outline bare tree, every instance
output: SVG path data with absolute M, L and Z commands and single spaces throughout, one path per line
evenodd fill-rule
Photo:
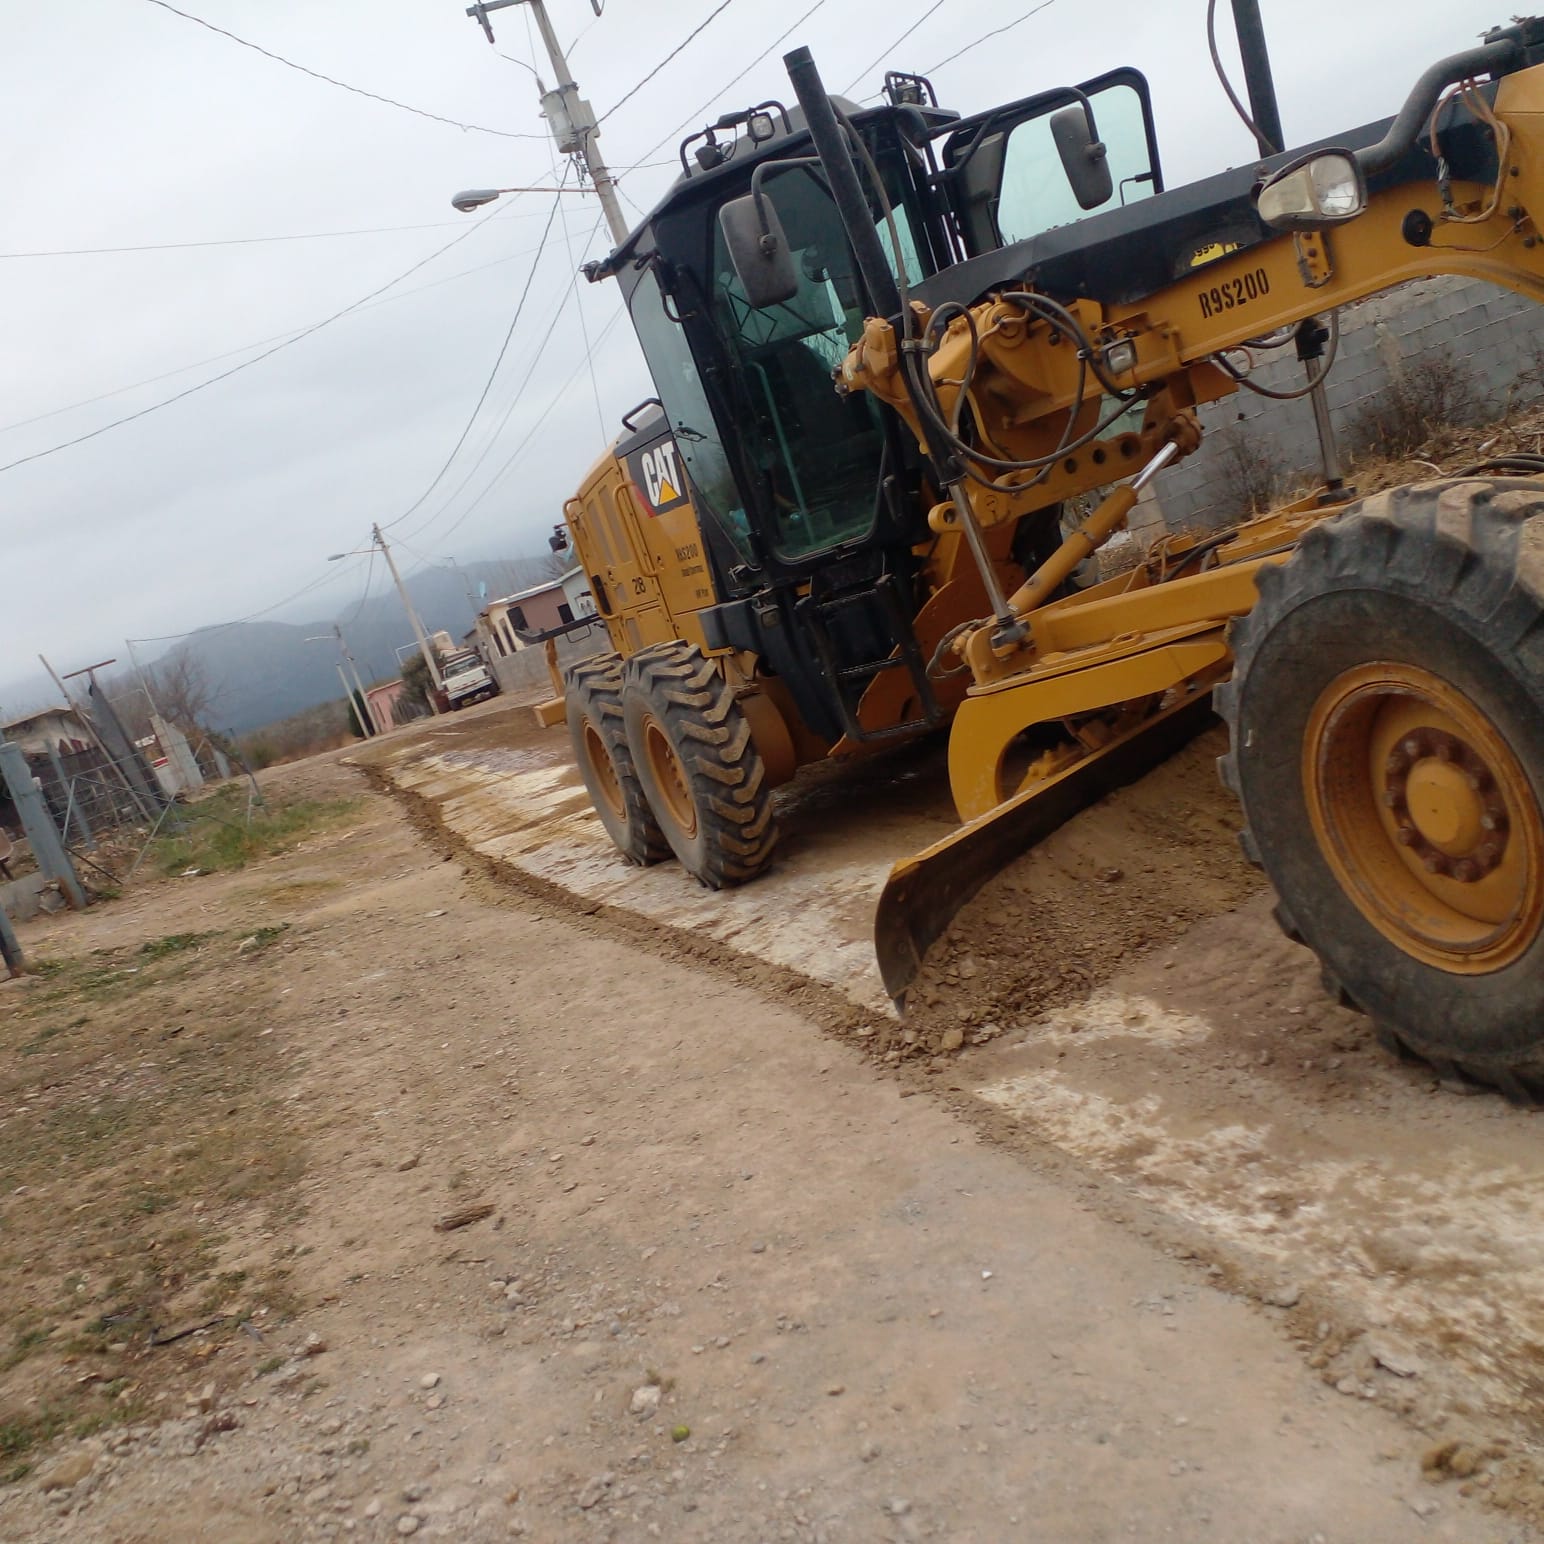
M 1442 453 L 1456 429 L 1473 424 L 1484 416 L 1484 401 L 1467 366 L 1446 349 L 1436 349 L 1408 359 L 1398 358 L 1397 345 L 1391 351 L 1389 380 L 1383 388 L 1362 401 L 1349 421 L 1346 437 L 1357 457 L 1383 456 L 1391 459 L 1422 453 L 1428 456 Z
M 115 677 L 108 693 L 110 704 L 131 740 L 140 741 L 153 734 L 152 711 L 156 711 L 193 741 L 209 733 L 209 725 L 217 695 L 202 660 L 189 652 L 177 652 L 139 673 L 128 672 Z
M 147 673 L 150 691 L 161 714 L 170 722 L 190 736 L 205 730 L 219 693 L 202 660 L 188 650 L 179 650 L 167 656 Z

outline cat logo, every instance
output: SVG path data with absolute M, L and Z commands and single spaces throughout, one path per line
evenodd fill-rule
M 628 456 L 628 467 L 633 483 L 644 495 L 646 512 L 657 516 L 687 503 L 685 476 L 673 438 L 667 436 L 653 445 Z

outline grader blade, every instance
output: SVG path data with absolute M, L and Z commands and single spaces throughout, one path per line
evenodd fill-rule
M 875 915 L 875 949 L 884 986 L 898 1009 L 904 1011 L 906 993 L 930 948 L 956 914 L 992 876 L 1100 798 L 1134 782 L 1168 758 L 1217 720 L 1206 689 L 1156 714 L 1062 772 L 1040 782 L 965 825 L 931 847 L 895 865 L 881 895 Z

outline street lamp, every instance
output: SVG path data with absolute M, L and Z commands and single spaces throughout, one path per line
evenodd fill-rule
M 340 681 L 344 684 L 345 699 L 355 699 L 369 716 L 369 722 L 360 724 L 368 736 L 384 733 L 386 727 L 378 714 L 376 706 L 365 690 L 355 659 L 348 647 L 339 626 L 335 624 L 331 635 L 320 635 L 308 637 L 303 641 L 337 642 L 342 656 L 337 666 Z M 344 671 L 344 660 L 348 665 L 353 682 L 352 689 Z
M 451 199 L 453 208 L 461 212 L 469 212 L 495 201 L 502 195 L 508 193 L 564 193 L 584 195 L 588 190 L 581 187 L 568 187 L 547 186 L 543 187 L 519 187 L 464 190 Z

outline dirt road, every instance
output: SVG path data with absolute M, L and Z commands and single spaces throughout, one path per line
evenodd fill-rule
M 245 1333 L 202 1332 L 166 1351 L 126 1345 L 104 1353 L 145 1402 L 141 1417 L 40 1454 L 33 1472 L 0 1490 L 0 1539 L 281 1542 L 339 1537 L 582 1540 L 1215 1540 L 1277 1544 L 1533 1540 L 1522 1517 L 1481 1507 L 1511 1461 L 1474 1451 L 1472 1477 L 1434 1484 L 1419 1467 L 1434 1438 L 1464 1435 L 1457 1413 L 1426 1435 L 1362 1398 L 1344 1398 L 1306 1366 L 1276 1311 L 1239 1296 L 1133 1201 L 1126 1226 L 1112 1220 L 1088 1176 L 995 1140 L 918 1081 L 882 1075 L 859 1037 L 836 1038 L 771 976 L 742 979 L 615 925 L 491 885 L 425 845 L 390 801 L 372 794 L 347 824 L 240 874 L 162 883 L 88 914 L 31 926 L 23 941 L 40 956 L 121 950 L 192 930 L 224 941 L 289 924 L 253 962 L 227 941 L 186 989 L 188 1022 L 240 1007 L 299 1165 L 294 1186 L 261 1202 L 181 1193 L 155 1223 L 204 1231 L 221 1281 L 286 1282 L 286 1307 L 248 1300 Z M 316 762 L 283 775 L 291 790 L 333 795 L 357 774 Z M 0 1031 L 9 1034 L 29 985 L 0 990 Z M 54 1097 L 47 1043 L 38 1057 L 35 1099 Z M 240 1063 L 225 1066 L 219 1099 L 239 1097 Z M 434 1224 L 483 1205 L 488 1215 L 449 1232 Z M 88 1272 L 81 1313 L 107 1311 Z M 80 1377 L 80 1358 L 60 1357 L 57 1377 Z M 0 1230 L 21 1214 L 7 1195 Z M 70 1206 L 67 1171 L 53 1205 Z
M 1433 1432 L 1455 1417 L 1533 1449 L 1539 1436 L 1539 1349 L 1544 1342 L 1544 1170 L 1534 1114 L 1438 1085 L 1427 1068 L 1400 1064 L 1376 1043 L 1365 1022 L 1324 996 L 1312 958 L 1279 936 L 1263 886 L 1237 852 L 1237 810 L 1214 776 L 1222 732 L 1209 733 L 1147 778 L 1074 821 L 991 882 L 958 918 L 920 975 L 904 1022 L 887 1013 L 866 930 L 886 862 L 922 848 L 948 823 L 946 790 L 924 747 L 842 772 L 821 768 L 778 794 L 789 847 L 771 876 L 730 896 L 705 894 L 671 864 L 640 872 L 615 860 L 569 765 L 562 733 L 533 731 L 519 714 L 503 709 L 384 749 L 377 770 L 451 844 L 518 886 L 543 887 L 697 958 L 710 954 L 765 991 L 789 990 L 828 1026 L 851 1035 L 899 1075 L 945 1096 L 978 1133 L 1065 1168 L 1118 1217 L 1137 1208 L 1241 1291 L 1282 1309 L 1304 1360 L 1345 1396 L 1379 1401 Z M 1518 1493 L 1531 1506 L 1542 1496 L 1529 1477 Z

